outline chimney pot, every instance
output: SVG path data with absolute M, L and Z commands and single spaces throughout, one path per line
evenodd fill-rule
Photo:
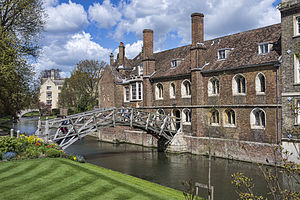
M 197 43 L 202 43 L 204 39 L 204 22 L 203 24 L 204 19 L 204 15 L 201 13 L 193 13 L 191 14 L 192 28 L 192 46 L 196 46 Z

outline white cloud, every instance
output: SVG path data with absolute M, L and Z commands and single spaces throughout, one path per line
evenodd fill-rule
M 121 14 L 118 9 L 117 7 L 113 6 L 110 2 L 110 0 L 104 0 L 103 4 L 102 5 L 98 3 L 94 3 L 92 7 L 91 5 L 88 10 L 89 18 L 91 21 L 95 21 L 96 22 L 98 27 L 101 28 L 106 28 L 113 27 L 121 18 Z
M 191 39 L 191 22 L 190 15 L 194 12 L 202 12 L 205 16 L 205 38 L 210 39 L 211 38 L 243 31 L 280 22 L 280 14 L 278 10 L 273 7 L 274 0 L 207 0 L 199 1 L 195 0 L 191 1 L 173 0 L 133 0 L 118 6 L 119 12 L 122 12 L 122 18 L 116 25 L 115 31 L 112 35 L 117 40 L 122 40 L 123 36 L 129 33 L 133 33 L 137 35 L 138 38 L 141 38 L 142 30 L 146 28 L 150 28 L 154 30 L 154 40 L 156 44 L 156 48 L 162 47 L 169 33 L 175 31 L 181 39 L 181 43 L 190 43 Z
M 131 59 L 138 55 L 142 50 L 143 42 L 142 40 L 137 40 L 139 41 L 132 43 L 134 44 L 125 44 L 125 56 L 130 59 Z M 114 55 L 117 55 L 119 53 L 119 49 L 118 48 L 114 50 Z
M 67 36 L 67 38 L 61 38 L 61 40 L 53 40 L 50 44 L 43 47 L 41 56 L 39 57 L 35 66 L 37 72 L 41 71 L 45 69 L 56 68 L 61 69 L 65 74 L 69 74 L 80 60 L 87 59 L 95 59 L 100 61 L 105 60 L 103 61 L 108 61 L 111 50 L 104 48 L 98 44 L 92 41 L 91 35 L 88 33 L 82 32 Z
M 68 2 L 70 3 L 63 3 L 55 7 L 50 6 L 46 8 L 46 12 L 48 16 L 46 23 L 45 30 L 50 33 L 74 32 L 76 32 L 81 30 L 88 25 L 87 13 L 85 11 L 82 5 L 74 3 L 70 1 Z M 50 3 L 56 2 L 54 1 L 48 1 L 49 5 L 54 5 Z
M 58 4 L 58 0 L 43 0 L 43 4 L 45 8 L 52 6 L 54 6 Z

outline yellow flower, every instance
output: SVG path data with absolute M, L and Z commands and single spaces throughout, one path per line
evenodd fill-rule
M 21 134 L 20 137 L 25 137 L 25 135 L 23 134 Z
M 73 159 L 75 161 L 78 159 L 74 156 Z

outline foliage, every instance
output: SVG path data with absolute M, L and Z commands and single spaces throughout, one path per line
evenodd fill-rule
M 61 156 L 62 152 L 57 149 L 51 148 L 49 148 L 46 152 L 47 157 L 48 157 L 52 158 L 59 157 Z
M 35 45 L 38 38 L 38 35 L 43 28 L 44 22 L 42 18 L 44 11 L 42 6 L 43 0 L 0 0 L 0 8 L 1 12 L 0 25 L 0 92 L 0 116 L 10 115 L 16 117 L 17 113 L 24 108 L 29 106 L 29 102 L 30 102 L 37 97 L 33 86 L 33 72 L 32 67 L 28 62 L 28 56 L 36 56 L 38 51 L 37 45 Z
M 107 63 L 103 62 L 99 63 L 97 60 L 83 60 L 78 63 L 76 67 L 72 73 L 70 78 L 65 80 L 62 90 L 59 96 L 59 101 L 58 103 L 60 107 L 71 109 L 75 109 L 75 112 L 81 112 L 93 109 L 94 106 L 98 104 L 98 91 L 97 93 L 99 80 L 101 76 L 101 72 Z
M 195 186 L 192 180 L 188 180 L 190 181 L 183 181 L 182 184 L 184 187 L 183 196 L 184 194 L 185 200 L 194 200 L 194 199 L 196 196 Z

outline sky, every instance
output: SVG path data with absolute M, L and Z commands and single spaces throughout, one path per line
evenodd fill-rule
M 280 23 L 280 13 L 276 7 L 280 2 L 280 0 L 71 0 L 43 0 L 46 13 L 45 20 L 45 31 L 42 33 L 40 41 L 41 53 L 34 63 L 35 71 L 38 73 L 43 70 L 52 68 L 62 70 L 62 77 L 68 77 L 80 60 L 91 59 L 108 62 L 110 53 L 113 52 L 116 58 L 120 42 L 123 42 L 125 46 L 125 53 L 128 58 L 133 58 L 142 50 L 142 33 L 143 29 L 152 29 L 154 32 L 154 51 L 157 52 L 189 44 L 191 43 L 191 13 L 198 12 L 204 14 L 204 39 L 207 40 L 218 37 L 261 27 L 273 24 Z

